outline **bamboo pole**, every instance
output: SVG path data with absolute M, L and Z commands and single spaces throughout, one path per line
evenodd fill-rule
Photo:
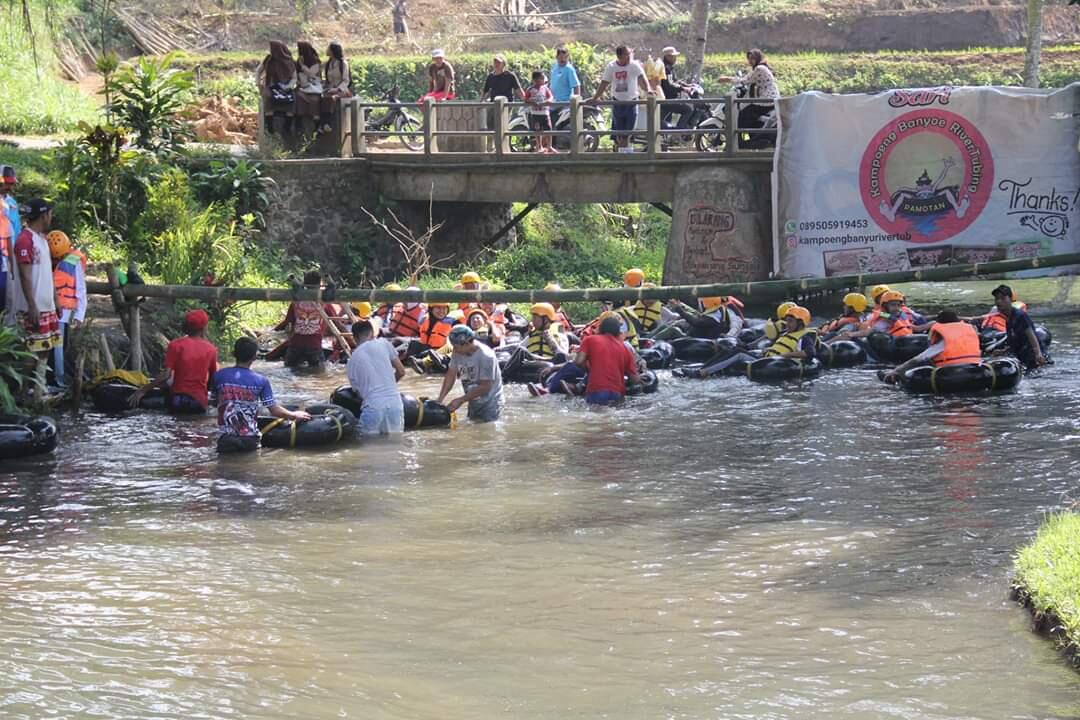
M 103 361 L 107 371 L 111 372 L 116 369 L 114 360 L 105 334 L 99 335 L 100 347 Z
M 343 336 L 341 331 L 333 320 L 328 316 L 323 307 L 320 298 L 317 308 L 321 317 L 339 344 L 346 357 L 351 357 L 351 348 Z
M 1080 252 L 964 265 L 942 266 L 910 271 L 897 271 L 817 278 L 752 282 L 665 286 L 653 288 L 604 288 L 549 290 L 487 290 L 475 291 L 440 289 L 409 291 L 389 291 L 382 289 L 337 289 L 335 299 L 342 302 L 367 301 L 375 305 L 385 303 L 442 301 L 454 303 L 469 302 L 566 302 L 610 299 L 615 301 L 645 299 L 691 299 L 721 295 L 772 298 L 803 294 L 809 291 L 824 291 L 863 287 L 873 284 L 936 281 L 1080 264 Z M 120 291 L 125 298 L 151 297 L 208 301 L 259 301 L 290 302 L 296 300 L 317 300 L 320 296 L 319 290 L 309 289 L 142 285 L 127 284 Z M 111 294 L 107 283 L 87 282 L 88 294 Z
M 143 372 L 143 358 L 140 308 L 138 303 L 132 303 L 128 308 L 129 317 L 130 339 L 130 369 L 136 372 Z

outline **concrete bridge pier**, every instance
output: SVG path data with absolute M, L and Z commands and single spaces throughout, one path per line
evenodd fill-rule
M 772 267 L 771 216 L 771 178 L 769 168 L 749 165 L 714 165 L 683 170 L 676 176 L 671 230 L 665 261 L 663 283 L 667 285 L 679 284 L 743 282 L 767 279 Z

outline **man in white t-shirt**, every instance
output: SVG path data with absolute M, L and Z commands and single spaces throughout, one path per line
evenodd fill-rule
M 352 333 L 357 344 L 347 365 L 347 374 L 350 385 L 362 399 L 362 407 L 359 419 L 361 435 L 376 435 L 404 432 L 404 412 L 402 400 L 396 384 L 405 374 L 405 369 L 391 343 L 384 339 L 374 337 L 374 330 L 370 321 L 362 320 L 352 325 Z
M 616 50 L 616 60 L 606 66 L 595 94 L 588 102 L 598 102 L 609 87 L 615 104 L 612 110 L 612 129 L 619 152 L 634 152 L 630 143 L 630 135 L 636 126 L 638 110 L 639 89 L 648 95 L 654 94 L 642 65 L 633 59 L 632 49 L 620 45 Z

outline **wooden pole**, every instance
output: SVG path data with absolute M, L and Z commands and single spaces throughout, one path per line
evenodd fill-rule
M 105 335 L 102 334 L 97 337 L 99 337 L 102 359 L 107 371 L 110 372 L 115 371 L 116 368 L 114 360 Z
M 129 321 L 130 355 L 129 360 L 130 369 L 136 372 L 143 372 L 143 358 L 140 308 L 138 303 L 131 303 L 128 310 Z
M 72 392 L 72 411 L 73 415 L 78 415 L 81 404 L 83 384 L 83 376 L 85 369 L 86 351 L 85 347 L 80 346 L 75 366 L 75 375 Z

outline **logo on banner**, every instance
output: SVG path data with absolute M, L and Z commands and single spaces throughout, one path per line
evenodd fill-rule
M 985 207 L 993 188 L 993 162 L 990 150 L 981 133 L 967 118 L 947 110 L 927 108 L 906 113 L 892 120 L 876 134 L 864 152 L 860 166 L 860 188 L 864 206 L 878 225 L 889 233 L 910 233 L 910 242 L 935 243 L 953 237 L 971 225 Z

